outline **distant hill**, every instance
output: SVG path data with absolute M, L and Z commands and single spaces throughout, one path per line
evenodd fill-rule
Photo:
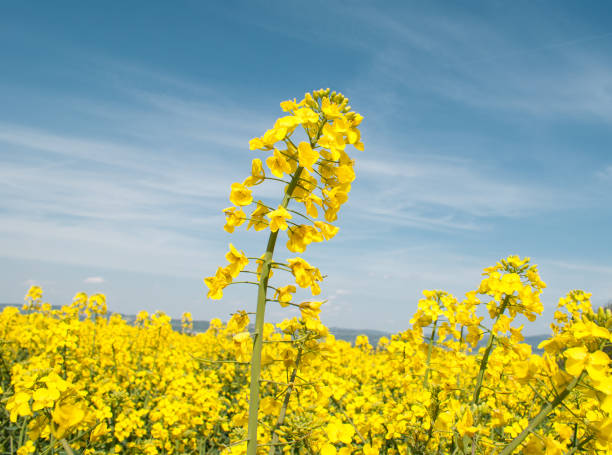
M 366 335 L 371 345 L 376 347 L 381 337 L 390 337 L 392 333 L 375 330 L 368 330 L 352 329 L 336 327 L 330 327 L 329 330 L 337 339 L 354 343 L 357 336 L 362 335 Z M 536 348 L 541 342 L 549 337 L 548 335 L 525 336 L 525 342 L 532 346 L 534 352 L 540 353 L 543 351 Z M 204 332 L 208 329 L 210 322 L 205 320 L 193 320 L 193 332 Z M 174 330 L 181 331 L 181 319 L 172 319 L 171 324 Z M 131 323 L 136 319 L 136 315 L 126 314 L 121 314 L 124 320 Z M 22 304 L 14 303 L 4 303 L 0 305 L 0 311 L 9 306 L 16 306 L 20 308 Z M 60 309 L 60 306 L 53 306 L 53 309 Z M 479 344 L 484 345 L 484 341 Z
M 362 335 L 367 335 L 369 342 L 372 346 L 376 346 L 382 337 L 390 337 L 392 333 L 375 330 L 367 330 L 351 329 L 335 327 L 330 327 L 329 329 L 330 333 L 334 335 L 338 339 L 351 342 L 354 342 L 357 336 Z

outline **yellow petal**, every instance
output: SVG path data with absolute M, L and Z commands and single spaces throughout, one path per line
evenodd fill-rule
M 319 157 L 318 151 L 312 149 L 312 147 L 306 142 L 301 142 L 298 146 L 298 157 L 300 166 L 304 167 L 312 171 L 312 166 L 315 164 Z

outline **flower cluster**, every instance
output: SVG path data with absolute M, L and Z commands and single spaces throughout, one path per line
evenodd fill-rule
M 296 253 L 303 253 L 310 244 L 332 239 L 340 229 L 332 224 L 336 219 L 341 206 L 347 202 L 352 183 L 355 178 L 354 161 L 347 152 L 347 145 L 351 145 L 360 151 L 364 148 L 358 128 L 363 117 L 349 109 L 348 99 L 341 94 L 326 89 L 307 93 L 301 101 L 292 100 L 281 103 L 281 108 L 286 114 L 276 120 L 274 126 L 263 135 L 250 141 L 250 150 L 271 152 L 267 158 L 252 159 L 251 174 L 241 182 L 232 183 L 229 199 L 233 205 L 223 210 L 226 218 L 225 231 L 232 234 L 236 228 L 246 223 L 248 230 L 252 227 L 257 231 L 269 229 L 270 233 L 287 232 L 287 250 Z M 224 288 L 230 284 L 250 261 L 242 254 L 226 267 L 217 269 L 215 275 L 205 279 L 209 299 L 222 299 Z M 260 200 L 255 201 L 252 188 L 267 180 L 286 183 L 283 191 L 286 198 L 279 205 L 267 204 Z M 310 287 L 314 296 L 320 292 L 316 282 L 322 279 L 319 270 L 305 273 L 307 262 L 299 258 L 286 261 L 295 275 L 297 284 L 302 287 Z M 288 204 L 292 199 L 303 206 L 303 213 L 288 209 Z M 299 138 L 297 127 L 301 127 L 303 138 Z M 249 216 L 244 212 L 252 206 Z M 283 268 L 274 263 L 271 268 Z M 238 254 L 231 244 L 230 251 Z M 264 160 L 269 174 L 264 170 Z M 263 265 L 263 259 L 257 263 Z
M 215 275 L 204 279 L 210 299 L 222 299 L 224 287 L 235 283 L 234 278 L 242 272 L 256 274 L 258 282 L 238 281 L 258 285 L 255 332 L 252 340 L 251 379 L 248 420 L 247 455 L 255 455 L 258 449 L 259 437 L 260 378 L 262 365 L 264 315 L 267 302 L 276 301 L 283 307 L 293 305 L 299 308 L 305 324 L 317 324 L 322 302 L 303 302 L 299 304 L 291 302 L 297 287 L 288 285 L 275 288 L 268 283 L 274 268 L 292 273 L 298 287 L 309 288 L 314 297 L 320 293 L 319 283 L 324 278 L 319 270 L 300 257 L 290 258 L 284 263 L 272 261 L 278 235 L 282 231 L 287 233 L 287 250 L 303 253 L 310 244 L 332 239 L 340 229 L 332 224 L 336 219 L 339 209 L 347 200 L 355 175 L 354 162 L 347 153 L 347 144 L 359 150 L 364 149 L 359 128 L 363 117 L 351 111 L 346 97 L 339 93 L 321 89 L 305 95 L 301 101 L 291 100 L 282 102 L 280 106 L 286 114 L 276 120 L 275 125 L 261 136 L 250 141 L 250 149 L 272 152 L 264 161 L 273 177 L 266 176 L 262 159 L 254 158 L 251 164 L 251 174 L 241 183 L 232 183 L 229 200 L 234 205 L 223 210 L 226 216 L 225 229 L 229 234 L 248 220 L 247 229 L 253 226 L 256 231 L 270 230 L 265 253 L 260 258 L 248 258 L 231 245 L 227 256 L 228 266 L 218 268 Z M 259 185 L 267 180 L 285 183 L 280 204 L 267 204 L 260 200 L 254 201 L 251 187 Z M 241 347 L 242 357 L 247 356 L 252 336 L 247 332 L 235 334 L 234 341 Z M 280 427 L 285 421 L 286 403 L 272 432 L 272 453 L 280 437 Z M 304 213 L 289 209 L 291 200 L 302 204 Z M 244 270 L 251 259 L 257 264 L 257 271 Z M 294 387 L 290 386 L 283 394 L 287 404 Z M 255 204 L 248 218 L 242 209 Z M 273 300 L 266 297 L 270 288 L 275 290 Z M 295 223 L 294 213 L 307 222 Z M 297 374 L 299 361 L 292 374 Z M 318 219 L 321 211 L 325 221 Z M 303 133 L 301 139 L 298 133 L 299 127 Z M 297 358 L 302 358 L 302 350 Z

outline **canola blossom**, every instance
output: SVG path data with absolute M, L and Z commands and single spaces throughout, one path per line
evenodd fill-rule
M 325 301 L 318 299 L 324 277 L 318 268 L 299 256 L 280 261 L 273 257 L 279 234 L 285 237 L 288 251 L 303 254 L 311 244 L 329 241 L 340 231 L 334 224 L 356 177 L 348 146 L 364 151 L 359 126 L 363 117 L 352 111 L 345 96 L 325 89 L 306 94 L 304 99 L 281 102 L 282 115 L 270 130 L 250 141 L 250 151 L 270 156 L 252 159 L 250 176 L 231 185 L 224 229 L 231 234 L 241 227 L 269 233 L 263 254 L 250 256 L 230 242 L 225 264 L 204 280 L 208 298 L 219 301 L 229 285 L 248 283 L 257 287 L 256 311 L 238 310 L 225 324 L 215 318 L 204 333 L 194 333 L 191 314 L 184 313 L 180 330 L 174 330 L 166 314 L 140 312 L 133 323 L 107 311 L 105 295 L 78 293 L 71 304 L 55 309 L 43 300 L 42 288 L 34 286 L 28 291 L 23 308 L 7 307 L 0 315 L 0 449 L 11 454 L 286 454 L 528 454 L 562 455 L 567 453 L 612 454 L 612 373 L 610 367 L 612 311 L 592 308 L 590 294 L 576 290 L 561 298 L 551 326 L 552 336 L 540 344 L 541 356 L 524 343 L 519 317 L 532 323 L 543 311 L 540 295 L 546 286 L 530 259 L 510 256 L 485 269 L 480 283 L 461 300 L 441 290 L 425 290 L 407 329 L 371 345 L 366 336 L 358 336 L 353 344 L 335 338 L 319 320 Z M 265 322 L 266 306 L 295 307 L 300 315 L 274 325 Z M 265 202 L 254 194 L 261 183 L 279 186 L 279 200 Z M 296 301 L 299 288 L 309 291 L 317 300 Z
M 268 302 L 276 301 L 283 307 L 294 305 L 301 309 L 302 318 L 318 318 L 320 302 L 291 303 L 292 295 L 297 289 L 291 285 L 274 288 L 268 283 L 274 268 L 292 273 L 298 286 L 310 289 L 314 297 L 320 293 L 319 283 L 323 278 L 319 270 L 299 257 L 287 259 L 285 263 L 272 261 L 279 231 L 287 232 L 288 240 L 286 246 L 289 251 L 303 253 L 310 244 L 331 240 L 340 229 L 332 225 L 342 204 L 346 203 L 355 175 L 353 169 L 354 161 L 347 152 L 347 144 L 362 152 L 364 148 L 358 127 L 363 117 L 350 110 L 347 98 L 342 94 L 321 89 L 305 95 L 305 99 L 281 102 L 281 109 L 289 114 L 277 119 L 272 129 L 266 131 L 262 137 L 251 139 L 250 150 L 272 151 L 265 161 L 273 177 L 266 177 L 261 158 L 252 159 L 251 174 L 242 183 L 236 182 L 231 185 L 229 200 L 234 206 L 223 209 L 227 219 L 224 229 L 230 234 L 247 219 L 242 208 L 253 204 L 254 199 L 251 188 L 269 180 L 287 183 L 281 194 L 281 202 L 274 208 L 258 200 L 250 216 L 247 230 L 252 226 L 258 231 L 270 229 L 265 253 L 258 259 L 253 260 L 257 265 L 257 271 L 246 270 L 250 260 L 244 256 L 238 264 L 228 257 L 229 265 L 217 269 L 215 275 L 204 279 L 210 299 L 222 299 L 225 287 L 238 282 L 233 280 L 240 273 L 255 273 L 259 282 L 241 281 L 237 283 L 250 283 L 258 286 L 255 328 L 250 366 L 250 387 L 247 444 L 247 455 L 257 454 L 260 398 L 260 382 L 265 311 Z M 303 204 L 306 214 L 287 209 L 292 201 Z M 275 428 L 269 452 L 274 452 L 279 441 Z M 292 212 L 308 222 L 299 224 L 294 222 Z M 291 385 L 284 394 L 287 401 L 294 389 Z M 281 410 L 278 425 L 284 424 L 285 411 Z M 319 212 L 317 205 L 322 210 L 326 221 L 318 220 Z M 299 126 L 303 131 L 302 141 L 295 132 Z M 269 289 L 275 289 L 273 300 L 268 298 Z M 244 334 L 239 341 L 246 345 L 249 341 Z

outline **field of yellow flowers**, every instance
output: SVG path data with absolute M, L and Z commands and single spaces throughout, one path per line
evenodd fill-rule
M 532 354 L 530 346 L 521 342 L 520 330 L 508 325 L 512 314 L 526 308 L 520 299 L 507 306 L 508 316 L 496 314 L 504 303 L 492 298 L 488 305 L 495 321 L 488 336 L 493 342 L 475 352 L 474 347 L 483 334 L 474 308 L 482 304 L 476 293 L 495 294 L 512 285 L 527 298 L 541 284 L 535 273 L 506 273 L 501 262 L 463 302 L 440 291 L 425 291 L 411 328 L 371 347 L 365 337 L 358 337 L 354 345 L 334 339 L 317 318 L 293 319 L 264 327 L 262 395 L 259 417 L 259 451 L 263 453 L 473 453 L 498 453 L 525 430 L 530 430 L 519 449 L 526 454 L 609 453 L 612 449 L 612 382 L 608 356 L 601 349 L 610 342 L 610 312 L 592 312 L 588 294 L 577 291 L 561 299 L 553 338 L 543 343 L 544 356 Z M 181 332 L 172 330 L 169 316 L 141 312 L 133 326 L 117 315 L 106 317 L 105 296 L 78 294 L 72 304 L 56 311 L 42 301 L 39 287 L 29 291 L 26 309 L 6 308 L 0 315 L 0 382 L 3 405 L 0 416 L 0 445 L 6 453 L 97 453 L 156 454 L 243 453 L 247 419 L 251 339 L 246 329 L 250 320 L 246 313 L 236 313 L 225 325 L 214 319 L 206 333 L 191 334 L 188 316 Z M 538 304 L 537 296 L 529 305 Z M 486 369 L 481 369 L 487 355 Z
M 409 329 L 371 346 L 365 336 L 357 337 L 354 344 L 334 339 L 319 319 L 322 301 L 293 302 L 296 286 L 276 282 L 288 277 L 317 297 L 324 275 L 300 256 L 279 262 L 272 258 L 279 233 L 287 233 L 287 250 L 302 254 L 310 244 L 331 240 L 339 231 L 332 223 L 348 197 L 355 174 L 346 146 L 364 151 L 359 128 L 363 117 L 350 110 L 347 98 L 328 89 L 307 93 L 303 100 L 280 103 L 285 114 L 262 137 L 251 140 L 250 150 L 271 152 L 265 161 L 274 178 L 266 175 L 261 158 L 252 159 L 251 175 L 231 188 L 224 229 L 231 234 L 240 225 L 269 233 L 264 255 L 250 257 L 230 243 L 226 265 L 204 280 L 211 299 L 221 299 L 226 286 L 240 283 L 257 286 L 257 312 L 237 311 L 226 324 L 214 319 L 205 333 L 193 333 L 190 314 L 184 314 L 182 331 L 173 330 L 168 315 L 140 312 L 132 325 L 118 315 L 108 315 L 105 296 L 77 294 L 72 303 L 57 309 L 42 301 L 42 290 L 35 286 L 28 291 L 23 309 L 7 308 L 0 315 L 0 454 L 9 454 L 289 454 L 529 454 L 612 453 L 612 377 L 610 366 L 612 312 L 592 309 L 589 293 L 577 290 L 560 299 L 550 338 L 539 345 L 545 352 L 537 356 L 523 339 L 517 316 L 532 321 L 543 311 L 540 295 L 545 285 L 530 259 L 511 256 L 484 270 L 482 281 L 461 300 L 443 291 L 424 291 Z M 295 306 L 301 315 L 274 325 L 264 322 L 266 305 Z M 265 182 L 280 183 L 280 204 L 270 205 L 253 197 L 251 188 Z M 303 205 L 303 212 L 289 209 L 291 203 Z M 248 217 L 243 209 L 254 205 Z M 302 141 L 296 133 L 302 127 Z

